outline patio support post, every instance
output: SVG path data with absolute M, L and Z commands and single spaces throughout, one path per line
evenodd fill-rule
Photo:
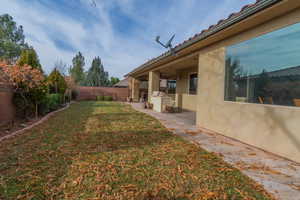
M 176 71 L 177 76 L 176 83 L 176 87 L 175 102 L 175 106 L 179 108 L 182 108 L 182 96 L 183 90 L 182 92 L 183 88 L 182 86 L 182 82 L 181 78 L 182 80 L 181 73 L 183 73 L 179 70 Z
M 138 102 L 139 101 L 139 97 L 140 93 L 139 95 L 140 87 L 140 81 L 137 79 L 132 77 L 131 80 L 131 84 L 130 82 L 131 88 L 131 97 L 134 102 Z
M 158 72 L 150 71 L 149 74 L 148 91 L 148 101 L 151 102 L 151 97 L 154 91 L 159 91 L 160 81 L 160 73 Z

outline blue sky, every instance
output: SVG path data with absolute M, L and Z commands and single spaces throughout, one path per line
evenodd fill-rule
M 244 5 L 255 2 L 255 0 L 156 0 L 95 0 L 97 7 L 91 6 L 91 0 L 1 0 L 0 14 L 8 13 L 13 16 L 15 20 L 19 25 L 23 24 L 27 42 L 34 47 L 37 51 L 44 69 L 47 72 L 51 71 L 55 62 L 61 60 L 70 65 L 72 58 L 78 51 L 82 52 L 86 59 L 86 63 L 85 70 L 89 68 L 93 57 L 100 56 L 105 68 L 111 76 L 121 77 L 133 69 L 150 59 L 159 55 L 165 51 L 161 46 L 154 42 L 154 38 L 159 34 L 162 40 L 167 40 L 172 34 L 176 34 L 174 44 L 181 42 L 186 39 L 224 18 L 233 12 L 239 11 Z

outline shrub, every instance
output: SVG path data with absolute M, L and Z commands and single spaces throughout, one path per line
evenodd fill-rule
M 72 90 L 71 93 L 71 98 L 72 100 L 76 100 L 78 96 L 78 91 L 76 90 Z
M 63 100 L 63 95 L 59 94 L 48 94 L 44 100 L 43 100 L 39 106 L 39 113 L 40 115 L 44 115 L 52 111 L 54 111 L 60 108 L 62 104 Z
M 47 80 L 50 89 L 50 93 L 57 93 L 64 94 L 67 88 L 67 84 L 64 78 L 56 68 L 55 67 L 48 77 Z
M 49 99 L 49 95 L 47 95 L 46 98 L 45 97 L 39 106 L 39 114 L 41 115 L 45 115 L 50 112 L 51 112 L 50 107 Z
M 97 96 L 97 101 L 104 101 L 104 96 Z
M 70 102 L 71 100 L 69 95 L 65 95 L 65 102 Z
M 29 116 L 27 114 L 35 113 L 35 116 L 38 117 L 38 108 L 41 103 L 44 99 L 47 93 L 47 85 L 45 82 L 45 78 L 42 72 L 38 69 L 36 69 L 26 64 L 21 66 L 19 65 L 10 65 L 4 62 L 0 63 L 0 71 L 3 76 L 5 81 L 10 83 L 13 85 L 15 94 L 13 102 L 16 106 L 17 113 L 23 114 L 21 115 L 26 118 Z
M 51 94 L 47 95 L 47 101 L 49 108 L 50 111 L 52 111 L 56 110 L 61 106 L 62 102 L 62 97 L 64 97 L 60 94 Z
M 13 103 L 15 107 L 16 117 L 20 118 L 20 119 L 32 117 L 33 116 L 35 111 L 35 107 L 34 103 L 29 100 L 28 99 L 28 95 L 15 92 L 13 95 Z
M 111 96 L 104 96 L 104 101 L 112 101 L 113 99 L 113 97 Z

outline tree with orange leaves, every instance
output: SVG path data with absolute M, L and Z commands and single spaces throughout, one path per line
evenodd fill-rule
M 38 117 L 38 106 L 45 97 L 47 93 L 47 87 L 44 75 L 42 73 L 39 69 L 36 69 L 26 64 L 22 66 L 16 64 L 10 65 L 4 62 L 0 62 L 0 71 L 2 71 L 3 76 L 5 80 L 13 86 L 15 91 L 14 102 L 16 106 L 18 111 L 22 111 L 25 117 L 27 117 L 27 110 L 35 110 L 35 116 Z

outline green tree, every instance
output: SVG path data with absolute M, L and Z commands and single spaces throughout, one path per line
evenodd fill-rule
M 18 61 L 18 65 L 22 66 L 26 64 L 31 66 L 32 67 L 41 71 L 42 71 L 42 68 L 37 54 L 33 47 L 30 47 L 30 48 L 22 50 L 21 55 Z
M 109 86 L 110 82 L 109 77 L 109 73 L 105 71 L 103 74 L 103 86 Z
M 72 60 L 72 65 L 70 69 L 70 74 L 73 79 L 75 82 L 75 83 L 80 85 L 84 83 L 85 77 L 84 69 L 85 61 L 84 56 L 80 53 L 82 52 L 78 52 L 78 53 Z
M 23 32 L 23 28 L 22 26 L 18 26 L 11 16 L 7 14 L 3 14 L 5 15 L 0 15 L 0 58 L 3 59 L 7 60 L 11 62 L 16 61 L 20 55 L 22 50 L 28 48 L 28 46 L 25 42 L 25 37 Z
M 119 81 L 120 83 L 120 79 L 116 77 L 111 77 L 110 80 L 110 86 L 112 86 L 118 83 Z
M 47 79 L 47 81 L 49 85 L 50 93 L 58 93 L 63 95 L 65 92 L 67 88 L 67 84 L 64 78 L 61 74 L 57 68 L 54 68 L 52 72 L 50 74 Z
M 101 74 L 103 73 L 101 70 L 100 66 L 102 65 L 99 57 L 93 59 L 92 64 L 89 70 L 88 70 L 85 82 L 86 87 L 87 86 L 94 86 L 92 87 L 102 86 L 102 78 Z
M 65 63 L 61 60 L 57 60 L 54 65 L 57 70 L 59 71 L 62 76 L 66 76 L 68 71 L 67 70 L 67 64 Z
M 104 68 L 100 58 L 98 57 L 97 57 L 93 59 L 92 64 L 92 65 L 88 71 L 85 82 L 86 87 L 87 86 L 91 86 L 95 87 L 100 86 L 109 86 L 110 82 L 108 76 L 109 78 L 108 72 L 104 71 Z
M 89 69 L 86 77 L 85 84 L 87 86 L 91 86 L 95 87 L 100 86 L 107 86 L 109 85 L 108 72 L 105 72 L 104 69 L 103 65 L 100 58 L 98 57 L 97 57 L 93 59 L 91 68 Z

